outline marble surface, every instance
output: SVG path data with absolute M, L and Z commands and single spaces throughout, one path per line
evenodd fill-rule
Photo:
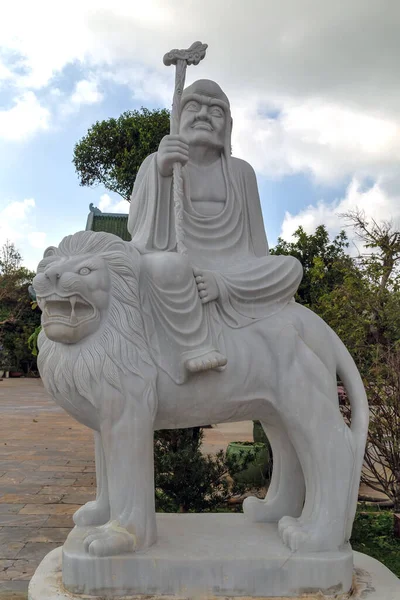
M 264 523 L 248 523 L 242 514 L 163 514 L 157 515 L 158 542 L 147 551 L 99 559 L 88 555 L 84 548 L 86 531 L 77 528 L 71 532 L 63 547 L 63 581 L 67 590 L 77 593 L 121 595 L 125 593 L 137 594 L 204 595 L 297 596 L 306 592 L 322 590 L 347 591 L 351 588 L 353 564 L 351 548 L 347 546 L 339 551 L 313 554 L 290 551 L 280 539 L 276 525 Z
M 378 561 L 361 553 L 354 552 L 354 563 L 352 589 L 349 593 L 333 593 L 326 595 L 319 593 L 306 593 L 302 594 L 302 600 L 321 600 L 328 598 L 339 600 L 400 600 L 400 581 L 394 574 Z M 66 591 L 62 583 L 62 548 L 58 548 L 47 555 L 40 565 L 30 583 L 28 600 L 103 600 L 108 597 L 117 598 L 117 596 L 97 595 L 76 595 Z M 181 600 L 193 597 L 188 590 L 182 590 L 181 594 L 165 595 L 161 596 L 155 593 L 146 595 L 146 600 L 158 599 L 165 600 Z M 143 595 L 134 594 L 121 596 L 125 600 L 138 600 L 145 599 Z M 199 599 L 216 597 L 211 594 L 203 594 L 197 590 L 195 597 Z M 267 596 L 261 595 L 265 600 L 290 598 L 294 596 Z M 244 596 L 235 595 L 236 600 L 244 599 Z M 220 594 L 226 598 L 230 598 L 225 594 Z M 189 558 L 194 556 L 189 552 Z M 232 555 L 232 547 L 229 554 Z

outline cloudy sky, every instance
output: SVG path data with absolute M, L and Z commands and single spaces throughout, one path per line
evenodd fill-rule
M 115 116 L 128 109 L 170 107 L 173 88 L 174 71 L 161 63 L 164 53 L 175 47 L 185 48 L 198 39 L 209 44 L 206 58 L 199 66 L 188 68 L 187 83 L 202 77 L 216 80 L 230 97 L 234 121 L 233 154 L 251 162 L 257 173 L 267 235 L 272 246 L 280 234 L 287 239 L 300 223 L 311 233 L 319 223 L 325 223 L 333 235 L 344 225 L 337 215 L 355 207 L 378 219 L 400 220 L 400 73 L 400 2 L 396 0 L 222 0 L 70 0 L 66 2 L 20 0 L 3 5 L 0 26 L 0 245 L 8 238 L 17 244 L 26 265 L 34 269 L 45 247 L 57 243 L 65 235 L 84 228 L 90 201 L 105 211 L 127 212 L 129 205 L 102 189 L 80 188 L 71 162 L 74 145 L 95 121 Z

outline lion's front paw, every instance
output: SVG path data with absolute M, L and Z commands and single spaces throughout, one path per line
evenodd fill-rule
M 80 527 L 84 527 L 102 525 L 106 524 L 109 520 L 110 516 L 110 509 L 108 504 L 101 503 L 98 501 L 90 501 L 76 511 L 73 516 L 74 524 Z
M 135 536 L 122 527 L 116 521 L 112 521 L 90 532 L 86 537 L 84 543 L 85 550 L 92 556 L 96 556 L 100 557 L 118 555 L 135 551 L 136 541 Z

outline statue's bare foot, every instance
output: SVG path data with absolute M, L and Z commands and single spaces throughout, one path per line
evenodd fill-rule
M 77 510 L 73 516 L 73 519 L 76 526 L 82 527 L 102 525 L 108 522 L 110 517 L 110 511 L 109 504 L 97 500 L 88 502 L 83 506 Z
M 136 545 L 135 536 L 131 534 L 125 529 L 119 525 L 116 521 L 112 521 L 103 526 L 91 531 L 86 537 L 84 541 L 85 550 L 92 556 L 112 556 L 134 551 Z
M 194 267 L 193 272 L 195 279 L 198 291 L 199 296 L 202 303 L 205 304 L 218 298 L 219 292 L 216 280 L 214 274 L 210 271 L 204 270 Z
M 214 369 L 218 370 L 223 368 L 227 363 L 227 359 L 223 355 L 216 351 L 212 350 L 199 356 L 185 360 L 185 365 L 186 369 L 193 373 Z

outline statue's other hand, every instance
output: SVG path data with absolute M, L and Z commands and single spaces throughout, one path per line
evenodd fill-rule
M 157 165 L 160 174 L 165 177 L 171 177 L 173 169 L 173 164 L 177 162 L 183 166 L 189 161 L 189 145 L 185 142 L 183 137 L 179 135 L 167 135 L 161 140 L 157 154 Z
M 199 296 L 202 303 L 205 304 L 211 301 L 216 300 L 219 296 L 219 291 L 215 276 L 211 271 L 200 269 L 194 266 L 193 271 L 198 291 Z

